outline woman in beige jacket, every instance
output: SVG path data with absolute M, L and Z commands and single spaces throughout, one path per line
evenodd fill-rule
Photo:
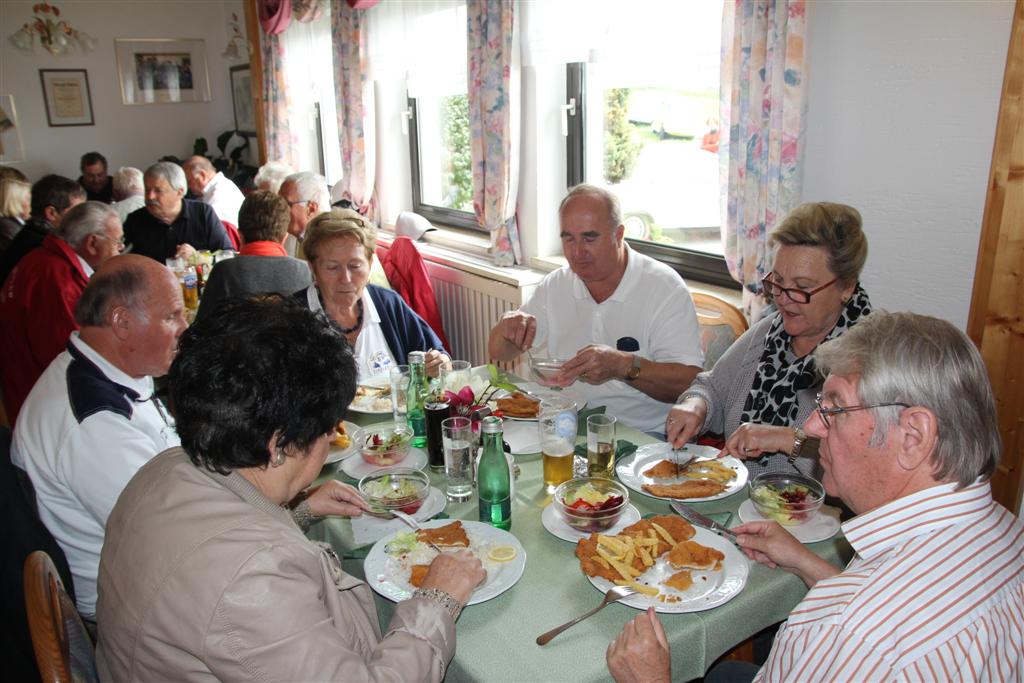
M 355 393 L 355 369 L 347 344 L 327 320 L 280 298 L 238 301 L 193 326 L 181 339 L 179 354 L 170 371 L 171 398 L 183 447 L 163 452 L 141 469 L 125 489 L 109 518 L 99 576 L 97 661 L 101 678 L 108 681 L 211 680 L 299 681 L 364 680 L 440 681 L 455 650 L 455 619 L 485 571 L 469 552 L 445 554 L 435 559 L 421 589 L 397 607 L 383 636 L 368 585 L 344 573 L 330 547 L 308 541 L 297 523 L 324 514 L 358 515 L 366 506 L 353 488 L 335 481 L 305 492 L 322 467 L 334 427 Z

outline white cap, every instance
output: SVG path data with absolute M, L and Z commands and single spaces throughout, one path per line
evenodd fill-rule
M 409 237 L 414 240 L 418 240 L 422 235 L 431 230 L 436 230 L 426 218 L 418 214 L 411 212 L 401 212 L 397 217 L 394 228 L 396 235 Z
M 343 179 L 335 183 L 331 189 L 330 195 L 331 207 L 335 206 L 340 201 L 344 198 L 346 187 Z

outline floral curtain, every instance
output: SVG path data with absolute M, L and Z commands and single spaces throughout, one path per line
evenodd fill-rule
M 479 224 L 491 232 L 492 254 L 495 265 L 510 266 L 522 262 L 522 252 L 516 215 L 518 164 L 518 88 L 519 80 L 518 57 L 513 39 L 514 13 L 512 0 L 468 0 L 467 7 L 469 67 L 468 74 L 468 90 L 474 201 L 474 210 Z
M 284 69 L 284 54 L 280 34 L 263 34 L 261 42 L 263 72 L 262 77 L 265 100 L 265 114 L 264 118 L 267 158 L 280 161 L 291 167 L 295 166 L 293 150 L 297 142 L 296 136 L 291 133 L 289 126 L 289 111 L 290 103 Z
M 720 177 L 723 196 L 722 227 L 726 261 L 732 276 L 744 286 L 744 306 L 753 320 L 763 306 L 760 281 L 769 268 L 765 238 L 777 221 L 798 203 L 802 184 L 803 143 L 806 114 L 806 0 L 726 0 L 722 31 Z
M 375 137 L 372 123 L 374 116 L 372 97 L 366 91 L 367 75 L 366 10 L 352 8 L 346 0 L 332 0 L 331 27 L 339 141 L 342 163 L 342 182 L 344 189 L 340 197 L 335 193 L 334 200 L 345 198 L 352 202 L 355 208 L 372 220 L 376 220 L 376 203 L 374 195 L 375 161 Z

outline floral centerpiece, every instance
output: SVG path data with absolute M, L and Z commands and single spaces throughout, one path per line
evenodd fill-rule
M 507 374 L 499 370 L 494 364 L 487 366 L 488 376 L 472 375 L 468 384 L 455 391 L 446 390 L 445 395 L 450 405 L 451 415 L 471 417 L 472 421 L 473 431 L 478 432 L 481 420 L 488 415 L 495 415 L 501 417 L 501 411 L 491 410 L 488 404 L 501 391 L 513 392 L 517 390 L 516 386 L 509 378 Z

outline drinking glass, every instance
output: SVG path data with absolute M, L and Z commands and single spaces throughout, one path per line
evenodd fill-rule
M 473 478 L 474 441 L 470 418 L 465 417 L 450 417 L 441 422 L 446 480 L 446 496 L 450 501 L 466 501 L 472 496 Z
M 470 374 L 471 365 L 469 361 L 459 360 L 453 360 L 450 367 L 444 375 L 444 387 L 449 391 L 455 393 L 470 383 Z
M 577 431 L 577 415 L 575 402 L 563 397 L 551 397 L 543 400 L 540 405 L 538 421 L 539 438 L 541 446 L 544 484 L 548 493 L 552 493 L 562 483 L 572 478 L 573 474 L 574 448 Z
M 587 424 L 587 471 L 589 476 L 612 479 L 613 475 L 616 446 L 616 418 L 608 415 L 599 414 L 588 417 Z
M 406 395 L 410 380 L 410 373 L 408 365 L 395 365 L 390 370 L 390 374 L 391 396 L 393 408 L 393 419 L 396 424 L 407 424 L 406 407 Z

